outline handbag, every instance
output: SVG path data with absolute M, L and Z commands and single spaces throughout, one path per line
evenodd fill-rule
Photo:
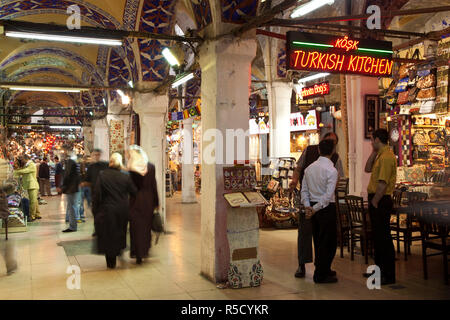
M 420 112 L 422 114 L 432 113 L 434 110 L 435 105 L 435 101 L 431 100 L 427 101 L 423 101 L 421 105 L 419 113 Z
M 152 226 L 152 231 L 157 232 L 155 233 L 160 233 L 164 232 L 164 230 L 162 220 L 160 215 L 159 212 L 155 212 L 153 213 Z
M 408 89 L 408 101 L 412 103 L 415 102 L 417 95 L 419 91 L 419 88 L 415 87 Z
M 10 214 L 8 206 L 7 196 L 6 196 L 5 192 L 1 191 L 0 192 L 0 219 L 6 219 L 8 218 Z
M 409 91 L 404 91 L 399 93 L 397 101 L 397 104 L 402 105 L 403 105 L 409 102 Z
M 407 78 L 402 78 L 397 85 L 395 89 L 396 94 L 397 93 L 402 92 L 407 90 L 408 82 L 408 78 L 406 77 Z
M 417 83 L 417 87 L 421 89 L 429 88 L 431 87 L 435 87 L 436 85 L 436 78 L 434 74 L 432 73 L 431 73 L 426 76 L 420 78 Z
M 421 89 L 420 90 L 417 95 L 416 98 L 418 101 L 436 100 L 436 89 L 433 87 L 429 87 L 431 88 Z

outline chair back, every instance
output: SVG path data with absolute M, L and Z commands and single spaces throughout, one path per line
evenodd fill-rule
M 438 237 L 444 238 L 448 237 L 450 230 L 448 219 L 449 209 L 445 209 L 441 207 L 437 207 L 433 206 L 431 201 L 430 205 L 420 205 L 421 210 L 420 215 L 418 218 L 422 239 L 425 240 Z
M 347 194 L 348 184 L 348 178 L 347 180 L 347 185 L 345 184 L 338 184 L 335 191 L 336 211 L 337 215 L 338 227 L 340 228 L 345 227 L 349 225 L 347 215 L 348 208 L 346 203 L 345 198 Z
M 367 222 L 366 211 L 364 207 L 364 201 L 362 197 L 354 196 L 349 195 L 345 197 L 345 199 L 348 209 L 348 218 L 351 228 L 360 227 L 367 228 Z
M 347 194 L 348 196 L 349 188 L 349 178 L 343 178 L 339 179 L 337 184 L 336 191 L 340 192 L 343 196 L 341 197 L 344 198 Z
M 403 193 L 404 192 L 400 189 L 395 189 L 393 193 L 393 201 L 394 207 L 399 207 L 401 204 Z

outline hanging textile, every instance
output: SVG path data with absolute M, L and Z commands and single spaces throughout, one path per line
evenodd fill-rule
M 110 123 L 109 131 L 110 145 L 110 154 L 111 154 L 115 152 L 121 153 L 123 156 L 124 152 L 124 121 L 122 120 L 111 120 Z

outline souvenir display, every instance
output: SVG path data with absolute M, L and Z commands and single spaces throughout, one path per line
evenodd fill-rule
M 246 166 L 237 166 L 233 167 L 224 167 L 223 169 L 224 183 L 224 187 L 225 191 L 233 191 L 250 190 L 257 185 L 255 169 L 254 167 Z

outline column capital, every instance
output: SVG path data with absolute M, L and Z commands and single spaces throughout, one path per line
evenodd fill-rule
M 161 114 L 165 114 L 167 111 L 169 100 L 168 95 L 157 95 L 153 93 L 136 93 L 134 97 L 134 101 L 133 108 L 138 114 L 142 116 L 147 115 Z

